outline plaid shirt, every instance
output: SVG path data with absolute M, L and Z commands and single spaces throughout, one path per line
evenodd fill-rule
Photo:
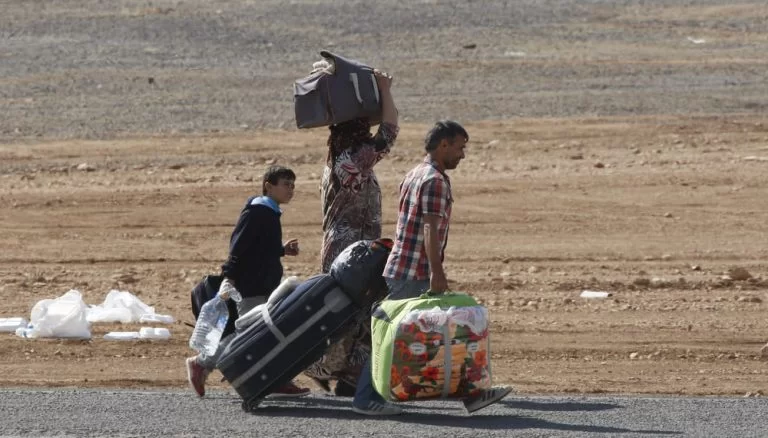
M 437 168 L 435 164 L 428 156 L 424 161 L 409 172 L 400 186 L 399 215 L 394 246 L 389 256 L 383 275 L 388 278 L 408 280 L 428 280 L 431 275 L 425 246 L 423 228 L 425 215 L 440 216 L 437 233 L 441 243 L 440 257 L 442 261 L 447 242 L 451 209 L 453 200 L 448 176 Z

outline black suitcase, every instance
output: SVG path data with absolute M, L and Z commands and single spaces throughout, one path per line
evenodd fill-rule
M 250 411 L 257 406 L 263 398 L 275 389 L 286 384 L 323 355 L 335 332 L 361 310 L 329 275 L 319 275 L 309 279 L 273 308 L 263 307 L 262 317 L 246 328 L 231 341 L 218 360 L 217 367 L 243 400 L 243 410 Z

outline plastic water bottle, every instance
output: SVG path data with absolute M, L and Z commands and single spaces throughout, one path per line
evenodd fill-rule
M 226 300 L 230 298 L 237 302 L 241 301 L 241 294 L 233 287 L 228 288 L 223 287 L 221 291 L 212 299 L 207 302 L 202 306 L 194 329 L 189 342 L 190 347 L 198 351 L 203 358 L 214 356 L 216 352 L 229 317 L 229 313 Z

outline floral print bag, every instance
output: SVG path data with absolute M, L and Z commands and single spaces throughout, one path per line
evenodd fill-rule
M 446 293 L 438 295 L 425 294 L 417 298 L 401 300 L 384 300 L 374 312 L 372 320 L 372 374 L 375 388 L 386 400 L 401 401 L 429 398 L 460 398 L 477 394 L 480 390 L 491 388 L 490 345 L 488 331 L 489 318 L 487 309 L 479 304 L 469 295 L 458 293 Z

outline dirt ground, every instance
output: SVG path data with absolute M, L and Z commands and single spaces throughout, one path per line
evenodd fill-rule
M 764 237 L 768 229 L 762 214 L 768 206 L 764 191 L 768 151 L 768 126 L 759 117 L 670 117 L 532 120 L 469 123 L 471 139 L 468 157 L 453 174 L 456 203 L 446 265 L 455 290 L 471 292 L 489 306 L 492 315 L 493 363 L 496 381 L 510 383 L 522 392 L 737 394 L 766 390 L 768 370 L 758 351 L 768 339 L 768 322 L 765 317 L 768 258 Z M 244 199 L 256 189 L 259 172 L 272 161 L 292 166 L 298 173 L 297 194 L 283 215 L 285 235 L 300 238 L 301 256 L 285 259 L 286 272 L 305 277 L 318 272 L 321 217 L 317 190 L 323 155 L 323 132 L 264 131 L 258 136 L 196 136 L 103 141 L 49 142 L 1 147 L 0 212 L 0 291 L 5 315 L 27 316 L 35 301 L 57 296 L 74 287 L 82 292 L 87 304 L 100 304 L 111 287 L 132 292 L 160 312 L 176 316 L 169 342 L 114 342 L 101 339 L 106 331 L 139 329 L 135 326 L 94 324 L 92 341 L 28 340 L 5 335 L 0 343 L 0 386 L 184 387 L 183 359 L 188 355 L 189 290 L 205 274 L 214 272 L 225 257 L 229 234 Z M 420 142 L 425 125 L 405 125 L 393 155 L 377 166 L 384 193 L 385 231 L 393 233 L 399 179 L 422 156 Z M 603 301 L 579 298 L 583 289 L 610 291 L 614 296 Z M 727 270 L 744 267 L 753 277 L 746 280 L 726 279 Z
M 724 5 L 721 1 L 536 1 L 384 0 L 368 4 L 336 0 L 290 1 L 158 0 L 42 2 L 10 0 L 0 18 L 0 316 L 27 316 L 35 302 L 78 289 L 88 304 L 100 304 L 110 289 L 128 290 L 148 304 L 177 318 L 169 342 L 115 342 L 102 339 L 109 330 L 138 330 L 139 325 L 94 325 L 91 341 L 29 340 L 0 334 L 0 386 L 184 387 L 190 328 L 189 290 L 206 274 L 216 272 L 226 256 L 229 235 L 245 198 L 256 192 L 260 175 L 269 163 L 288 164 L 298 172 L 297 195 L 283 215 L 284 235 L 301 239 L 301 256 L 285 259 L 286 273 L 306 277 L 318 272 L 321 218 L 318 185 L 326 152 L 324 130 L 295 131 L 290 87 L 325 47 L 381 67 L 395 75 L 394 91 L 403 126 L 393 154 L 376 167 L 384 195 L 384 233 L 394 233 L 398 181 L 422 156 L 421 140 L 430 122 L 447 116 L 465 123 L 471 135 L 468 157 L 453 174 L 455 205 L 446 265 L 454 288 L 477 295 L 491 310 L 494 378 L 526 393 L 762 394 L 768 390 L 768 370 L 759 350 L 768 340 L 768 261 L 765 187 L 768 177 L 768 69 L 768 7 L 763 0 Z M 579 298 L 583 289 L 612 292 L 612 298 L 597 300 Z

